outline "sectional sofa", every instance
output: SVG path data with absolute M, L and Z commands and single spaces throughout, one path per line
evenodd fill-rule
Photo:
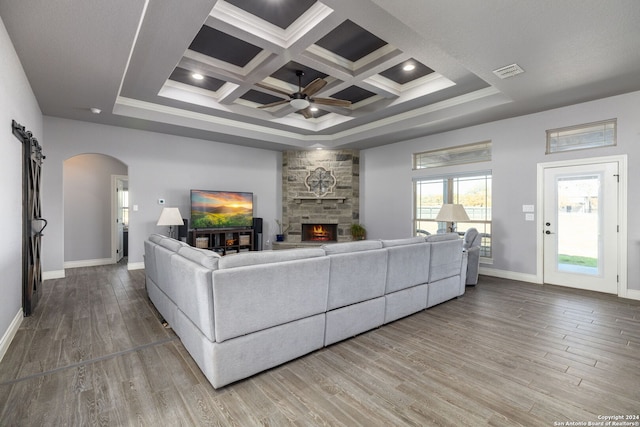
M 174 239 L 154 234 L 145 241 L 145 268 L 147 293 L 156 308 L 180 338 L 186 348 L 213 386 L 218 388 L 332 344 L 464 294 L 467 258 L 462 246 L 462 241 L 455 233 L 394 240 L 374 240 L 329 244 L 323 247 L 243 253 L 221 257 L 214 252 L 195 248 Z

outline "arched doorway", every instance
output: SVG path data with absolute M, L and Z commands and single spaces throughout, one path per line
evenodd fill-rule
M 114 157 L 101 154 L 88 153 L 74 156 L 64 161 L 63 168 L 64 220 L 64 268 L 111 264 L 119 260 L 120 242 L 114 242 L 114 213 L 117 200 L 114 196 L 114 182 L 118 181 L 121 186 L 127 186 L 128 166 Z M 120 177 L 115 181 L 114 176 Z

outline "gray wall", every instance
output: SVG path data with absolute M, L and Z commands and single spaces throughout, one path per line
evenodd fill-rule
M 111 175 L 127 175 L 127 166 L 115 158 L 99 154 L 82 154 L 66 160 L 63 165 L 64 223 L 64 261 L 69 262 L 85 260 L 100 260 L 111 259 L 112 253 L 111 248 L 112 202 Z
M 0 250 L 0 345 L 8 344 L 6 334 L 12 321 L 21 313 L 22 303 L 22 236 L 21 232 L 22 226 L 22 146 L 11 130 L 11 121 L 15 120 L 32 132 L 46 150 L 43 135 L 42 115 L 29 83 L 1 19 L 0 20 L 0 86 L 0 167 L 0 199 L 5 207 L 0 224 L 0 235 L 2 239 Z
M 143 242 L 148 235 L 155 232 L 166 233 L 167 228 L 155 226 L 163 206 L 157 203 L 159 198 L 165 199 L 167 207 L 174 206 L 179 208 L 184 217 L 188 217 L 190 210 L 189 189 L 249 191 L 254 193 L 254 214 L 265 219 L 266 235 L 275 234 L 275 218 L 279 217 L 281 205 L 281 154 L 276 152 L 150 132 L 49 117 L 44 117 L 44 127 L 47 143 L 47 162 L 43 172 L 43 210 L 49 221 L 46 238 L 43 242 L 43 267 L 49 278 L 63 275 L 64 238 L 65 234 L 63 196 L 63 167 L 65 160 L 79 154 L 92 153 L 104 154 L 115 158 L 128 166 L 130 205 L 138 207 L 138 211 L 131 209 L 129 232 L 129 267 L 141 269 L 143 261 Z M 82 239 L 83 235 L 76 235 L 75 239 Z
M 493 264 L 489 268 L 528 275 L 536 275 L 536 222 L 524 221 L 523 204 L 537 205 L 537 164 L 554 161 L 628 154 L 628 289 L 640 289 L 640 262 L 640 226 L 635 209 L 640 205 L 640 123 L 640 92 L 636 92 L 526 116 L 486 124 L 362 151 L 361 156 L 361 222 L 366 226 L 369 238 L 395 238 L 412 235 L 412 178 L 454 172 L 492 169 L 493 173 Z M 617 146 L 549 155 L 545 155 L 546 130 L 602 120 L 618 118 Z M 428 150 L 483 141 L 493 140 L 493 158 L 491 162 L 440 168 L 431 171 L 412 171 L 412 153 Z M 536 220 L 540 217 L 536 205 Z

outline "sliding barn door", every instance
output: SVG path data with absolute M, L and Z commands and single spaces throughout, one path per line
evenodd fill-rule
M 23 127 L 13 121 L 13 133 L 22 141 L 23 149 L 23 205 L 22 209 L 23 213 L 22 277 L 23 287 L 23 307 L 24 315 L 28 316 L 32 314 L 37 304 L 42 282 L 41 253 L 41 244 L 42 232 L 46 226 L 47 222 L 42 216 L 40 198 L 41 166 L 44 158 L 41 147 L 36 138 Z

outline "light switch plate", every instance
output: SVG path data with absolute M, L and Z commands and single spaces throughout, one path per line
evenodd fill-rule
M 534 205 L 522 205 L 522 212 L 534 212 L 535 210 L 535 209 Z
M 525 220 L 528 221 L 534 221 L 535 219 L 535 217 L 533 213 L 526 213 L 525 216 Z

